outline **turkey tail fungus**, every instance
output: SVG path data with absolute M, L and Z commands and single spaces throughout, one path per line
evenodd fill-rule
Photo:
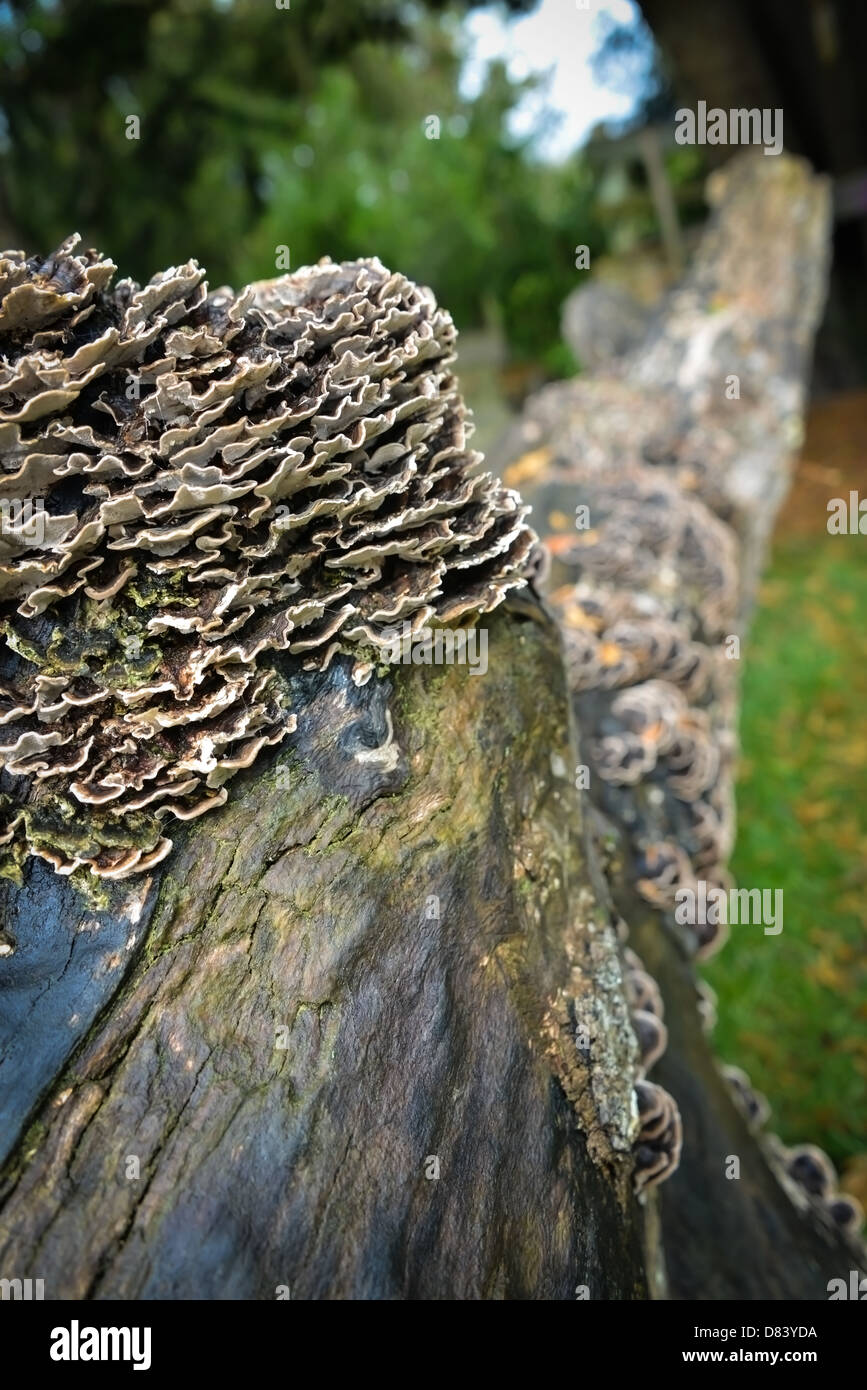
M 229 781 L 297 725 L 279 657 L 301 655 L 308 669 L 323 669 L 337 651 L 367 651 L 374 664 L 395 619 L 419 627 L 479 619 L 531 573 L 534 539 L 519 499 L 474 467 L 482 458 L 466 447 L 465 414 L 453 374 L 455 327 L 427 292 L 372 260 L 339 266 L 326 261 L 269 284 L 210 293 L 194 261 L 155 276 L 144 288 L 124 279 L 113 288 L 114 264 L 70 239 L 46 260 L 9 253 L 0 263 L 0 443 L 2 447 L 0 561 L 4 668 L 0 764 L 7 775 L 0 830 L 9 873 L 30 853 L 67 875 L 83 867 L 108 879 L 147 872 L 169 853 L 171 821 L 192 819 L 224 803 Z
M 46 1299 L 329 1299 L 817 1298 L 861 1256 L 857 1209 L 814 1155 L 775 1146 L 744 1074 L 722 1076 L 705 1039 L 715 1006 L 692 964 L 722 944 L 724 923 L 677 921 L 677 893 L 701 883 L 728 888 L 737 689 L 726 643 L 740 632 L 799 420 L 806 356 L 822 298 L 827 191 L 785 155 L 732 166 L 693 278 L 621 372 L 572 382 L 531 403 L 519 431 L 517 475 L 542 531 L 552 511 L 589 507 L 592 525 L 539 545 L 519 494 L 480 470 L 454 373 L 455 327 L 429 292 L 372 260 L 320 264 L 240 291 L 210 290 L 194 261 L 137 286 L 72 238 L 47 260 L 12 251 L 0 259 L 0 1050 L 0 1273 L 44 1282 Z M 740 436 L 710 399 L 717 344 L 761 367 L 778 388 L 741 403 Z M 484 631 L 485 678 L 425 638 L 407 662 L 394 660 L 395 633 Z M 733 300 L 709 333 L 708 296 Z M 725 1157 L 735 1152 L 743 1178 L 725 1182 Z

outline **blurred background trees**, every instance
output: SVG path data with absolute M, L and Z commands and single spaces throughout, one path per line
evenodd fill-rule
M 459 86 L 464 46 L 459 21 L 475 1 L 319 0 L 283 11 L 265 0 L 14 0 L 0 6 L 0 234 L 4 244 L 48 251 L 75 227 L 88 243 L 108 248 L 123 272 L 140 279 L 192 255 L 207 266 L 212 283 L 238 283 L 274 274 L 276 247 L 288 244 L 293 267 L 330 255 L 335 259 L 374 254 L 434 288 L 462 327 L 497 325 L 515 358 L 536 364 L 542 376 L 566 375 L 576 365 L 559 338 L 559 306 L 576 284 L 575 246 L 592 244 L 595 259 L 623 240 L 628 221 L 637 236 L 654 235 L 653 209 L 645 190 L 632 188 L 632 209 L 612 207 L 607 162 L 578 154 L 558 164 L 542 161 L 533 150 L 537 129 L 517 138 L 509 119 L 538 78 L 515 81 L 502 63 L 491 63 L 479 94 L 468 100 Z M 609 62 L 634 59 L 635 47 L 621 30 L 610 45 Z M 694 170 L 695 158 L 672 155 L 674 170 Z M 533 9 L 533 0 L 509 0 L 512 13 Z M 139 118 L 139 138 L 128 138 L 130 115 Z M 427 117 L 438 117 L 439 139 L 431 139 Z M 658 97 L 658 85 L 648 72 L 649 94 Z

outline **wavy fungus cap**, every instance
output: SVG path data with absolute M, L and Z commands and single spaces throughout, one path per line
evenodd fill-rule
M 311 266 L 278 280 L 211 294 L 196 262 L 164 271 L 142 288 L 126 279 L 111 287 L 115 265 L 71 238 L 46 260 L 12 252 L 0 257 L 0 682 L 0 838 L 10 873 L 29 851 L 65 874 L 87 864 L 95 874 L 118 878 L 144 870 L 169 853 L 165 821 L 195 817 L 226 800 L 226 781 L 296 726 L 278 654 L 288 653 L 323 668 L 337 649 L 365 647 L 374 660 L 396 625 L 449 624 L 490 610 L 535 572 L 539 552 L 519 497 L 476 469 L 482 456 L 467 449 L 465 411 L 452 374 L 456 329 L 430 293 L 373 260 Z

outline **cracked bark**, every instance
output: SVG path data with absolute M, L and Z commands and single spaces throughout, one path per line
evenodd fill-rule
M 395 668 L 394 679 L 355 687 L 342 660 L 320 675 L 295 674 L 298 730 L 287 749 L 239 779 L 227 806 L 187 828 L 170 859 L 145 884 L 113 885 L 108 906 L 84 902 L 75 887 L 32 863 L 23 889 L 0 889 L 4 920 L 18 944 L 2 975 L 8 1083 L 4 1108 L 0 1268 L 7 1277 L 44 1277 L 47 1298 L 272 1298 L 283 1285 L 297 1298 L 572 1298 L 581 1283 L 598 1299 L 647 1296 L 642 1209 L 631 1195 L 629 1145 L 632 1039 L 622 998 L 614 932 L 592 889 L 576 792 L 564 771 L 576 761 L 557 634 L 543 610 L 524 603 L 490 622 L 489 673 L 477 680 L 464 668 Z M 568 1032 L 552 1041 L 551 1020 L 571 991 L 584 989 L 598 1012 L 599 1054 L 589 1072 Z M 439 1159 L 439 1179 L 426 1177 L 426 1160 Z
M 579 760 L 574 724 L 588 712 L 569 699 L 554 622 L 533 602 L 513 601 L 489 622 L 489 673 L 406 667 L 357 689 L 343 660 L 320 675 L 293 674 L 298 729 L 285 749 L 236 779 L 228 805 L 177 833 L 174 854 L 145 881 L 110 886 L 94 901 L 32 860 L 22 889 L 0 885 L 0 921 L 17 950 L 0 960 L 0 1275 L 45 1279 L 46 1298 L 273 1298 L 283 1285 L 297 1298 L 570 1298 L 585 1284 L 591 1298 L 706 1297 L 825 1297 L 825 1282 L 850 1268 L 853 1248 L 791 1205 L 723 1089 L 698 1020 L 692 967 L 621 876 L 612 885 L 635 944 L 666 994 L 670 1050 L 652 1074 L 674 1093 L 684 1116 L 683 1168 L 644 1208 L 630 1194 L 634 1041 L 628 1023 L 612 919 L 571 770 Z M 539 432 L 566 420 L 564 454 L 583 440 L 589 421 L 611 467 L 685 408 L 677 383 L 691 323 L 708 315 L 716 261 L 744 280 L 741 313 L 769 278 L 749 260 L 756 224 L 778 239 L 778 264 L 795 268 L 766 314 L 789 356 L 782 383 L 786 422 L 796 418 L 823 259 L 824 205 L 809 181 L 780 163 L 783 197 L 758 224 L 749 205 L 740 238 L 717 240 L 691 308 L 655 330 L 629 382 L 577 382 L 578 422 L 557 394 Z M 754 409 L 731 476 L 731 506 L 756 525 L 743 533 L 746 608 L 775 505 L 785 488 L 789 444 Z M 590 1061 L 573 1044 L 577 1018 L 592 1025 Z M 721 1157 L 739 1153 L 745 1180 L 723 1182 Z M 781 312 L 797 289 L 800 312 L 792 326 Z M 812 294 L 799 285 L 802 268 L 813 267 Z M 800 196 L 805 215 L 794 219 L 786 209 Z

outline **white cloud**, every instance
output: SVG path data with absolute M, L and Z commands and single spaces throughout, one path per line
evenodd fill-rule
M 553 160 L 564 158 L 586 139 L 592 128 L 601 121 L 626 117 L 634 109 L 636 98 L 598 84 L 589 61 L 599 47 L 605 15 L 619 23 L 636 24 L 641 16 L 632 0 L 591 0 L 589 9 L 580 9 L 574 0 L 543 0 L 530 15 L 505 19 L 499 9 L 483 9 L 471 13 L 464 24 L 470 47 L 461 78 L 461 90 L 469 99 L 480 91 L 488 65 L 497 58 L 505 61 L 509 75 L 517 81 L 532 74 L 546 74 L 545 89 L 526 98 L 516 110 L 511 128 L 516 135 L 525 136 L 535 131 L 544 112 L 553 112 L 559 118 L 554 126 L 542 133 L 535 146 L 542 157 Z

